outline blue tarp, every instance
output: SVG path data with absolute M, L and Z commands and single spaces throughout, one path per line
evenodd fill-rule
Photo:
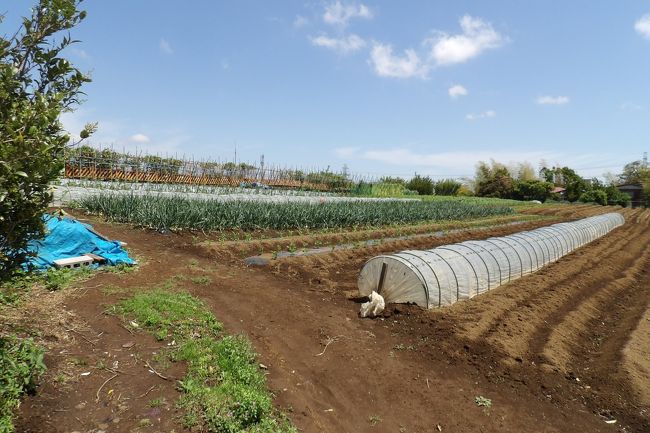
M 30 242 L 28 250 L 37 254 L 29 258 L 24 267 L 38 269 L 46 269 L 54 266 L 54 260 L 76 257 L 89 253 L 104 257 L 107 265 L 127 264 L 131 265 L 135 263 L 121 245 L 119 241 L 109 241 L 96 234 L 90 226 L 68 217 L 61 218 L 45 214 L 44 217 L 46 232 L 44 239 Z

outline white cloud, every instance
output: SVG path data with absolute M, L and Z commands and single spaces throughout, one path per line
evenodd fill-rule
M 323 15 L 323 21 L 328 24 L 343 27 L 347 26 L 350 19 L 357 18 L 371 19 L 373 15 L 372 11 L 366 5 L 353 3 L 345 4 L 338 0 L 325 6 L 325 11 Z
M 309 24 L 309 20 L 301 15 L 297 15 L 294 20 L 293 23 L 293 27 L 297 29 L 302 28 L 308 25 Z
M 158 128 L 155 139 L 140 133 L 131 136 L 133 129 L 123 121 L 112 119 L 101 119 L 97 117 L 92 109 L 82 108 L 75 111 L 63 113 L 59 118 L 65 130 L 70 134 L 74 141 L 79 141 L 79 133 L 86 123 L 98 121 L 99 125 L 98 131 L 83 143 L 94 146 L 105 148 L 113 147 L 116 151 L 141 152 L 152 154 L 161 153 L 175 153 L 186 148 L 193 138 L 182 129 L 170 127 L 166 128 Z
M 465 62 L 479 55 L 486 50 L 497 48 L 504 44 L 507 39 L 495 30 L 490 23 L 478 18 L 465 15 L 459 21 L 462 30 L 462 34 L 450 35 L 444 32 L 439 32 L 433 37 L 424 42 L 431 45 L 430 55 L 432 60 L 436 65 L 445 66 Z
M 636 21 L 634 27 L 637 33 L 646 38 L 650 39 L 650 14 L 646 14 Z
M 471 149 L 443 152 L 414 151 L 406 147 L 395 147 L 397 148 L 363 150 L 355 148 L 350 152 L 345 152 L 345 159 L 355 161 L 355 165 L 362 164 L 358 161 L 370 161 L 370 167 L 381 174 L 385 174 L 391 171 L 388 167 L 384 168 L 380 164 L 404 168 L 393 175 L 407 176 L 416 170 L 420 173 L 437 177 L 458 177 L 473 176 L 477 162 L 494 160 L 509 165 L 515 162 L 528 161 L 534 165 L 543 160 L 552 165 L 573 167 L 583 176 L 588 178 L 600 176 L 606 171 L 619 172 L 624 164 L 629 160 L 628 156 L 609 152 L 589 153 L 567 153 L 544 149 L 538 150 L 515 150 L 500 148 L 488 149 L 484 147 Z
M 465 87 L 461 85 L 454 85 L 448 89 L 448 93 L 449 95 L 452 99 L 456 99 L 461 96 L 465 96 L 469 93 Z
M 334 152 L 338 158 L 348 158 L 352 157 L 359 151 L 359 147 L 340 147 L 342 148 L 338 148 L 334 149 Z
M 220 63 L 222 69 L 224 70 L 228 70 L 230 68 L 230 64 L 228 60 L 226 59 L 222 59 Z
M 496 112 L 493 110 L 488 110 L 486 111 L 481 113 L 475 114 L 470 114 L 466 115 L 466 119 L 471 121 L 475 120 L 488 118 L 492 118 L 496 117 Z
M 644 109 L 643 106 L 640 105 L 636 103 L 627 101 L 629 102 L 623 102 L 620 106 L 619 108 L 624 111 L 640 111 Z
M 365 47 L 366 43 L 362 38 L 355 34 L 351 34 L 340 38 L 333 38 L 323 35 L 316 37 L 310 38 L 313 45 L 327 48 L 338 52 L 342 54 L 346 54 L 357 51 Z
M 487 161 L 494 159 L 501 162 L 524 161 L 536 162 L 542 159 L 553 160 L 557 155 L 549 152 L 537 151 L 521 151 L 523 152 L 496 150 L 474 150 L 443 152 L 422 153 L 414 152 L 409 149 L 401 148 L 395 148 L 386 150 L 369 150 L 359 154 L 364 159 L 400 166 L 421 167 L 433 167 L 442 171 L 453 172 L 457 174 L 465 175 L 473 173 L 476 163 L 480 161 Z
M 405 78 L 418 77 L 416 78 L 426 79 L 428 74 L 429 68 L 420 58 L 414 50 L 410 49 L 405 50 L 403 56 L 393 55 L 392 46 L 387 44 L 375 43 L 371 52 L 370 62 L 378 76 L 384 77 Z
M 137 143 L 146 143 L 150 142 L 150 138 L 147 135 L 140 133 L 133 135 L 130 137 L 130 141 Z
M 541 96 L 536 99 L 536 103 L 540 105 L 564 105 L 570 102 L 570 98 L 566 96 L 554 96 L 544 95 L 546 96 Z
M 160 51 L 166 54 L 173 54 L 174 52 L 171 46 L 167 40 L 163 38 L 161 38 L 159 44 Z
M 90 59 L 90 56 L 85 50 L 77 48 L 72 48 L 72 50 L 71 50 L 74 55 L 82 59 L 86 60 Z

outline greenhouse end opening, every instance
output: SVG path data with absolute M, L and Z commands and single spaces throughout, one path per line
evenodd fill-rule
M 375 291 L 381 294 L 387 303 L 413 303 L 425 308 L 445 307 L 463 299 L 468 299 L 538 270 L 542 267 L 559 259 L 580 247 L 605 235 L 626 222 L 620 213 L 608 213 L 572 222 L 555 224 L 530 231 L 521 232 L 510 235 L 441 246 L 427 251 L 409 250 L 394 254 L 377 256 L 369 260 L 362 269 L 358 281 L 360 295 L 366 296 Z

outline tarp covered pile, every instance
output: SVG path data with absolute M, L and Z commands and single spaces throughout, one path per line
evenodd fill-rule
M 82 223 L 70 217 L 60 217 L 47 214 L 43 216 L 46 227 L 46 233 L 44 239 L 33 241 L 29 244 L 28 251 L 35 253 L 25 264 L 26 269 L 46 269 L 54 266 L 54 260 L 73 258 L 90 253 L 105 259 L 104 264 L 109 265 L 127 264 L 131 265 L 136 264 L 124 249 L 119 241 L 111 241 L 96 233 L 91 226 Z

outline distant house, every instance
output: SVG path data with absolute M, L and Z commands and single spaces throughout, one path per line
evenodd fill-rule
M 550 190 L 551 194 L 557 194 L 563 201 L 566 197 L 566 189 L 558 186 L 559 187 L 554 187 L 551 191 Z
M 642 195 L 643 187 L 639 184 L 624 184 L 617 187 L 620 192 L 627 193 L 631 198 L 631 203 L 632 207 L 636 207 L 641 206 L 642 202 Z

